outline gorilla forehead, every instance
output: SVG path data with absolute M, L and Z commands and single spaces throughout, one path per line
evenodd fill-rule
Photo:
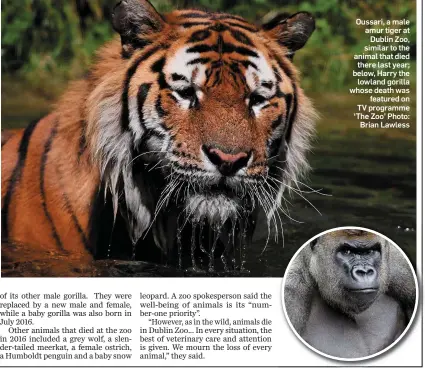
M 337 230 L 323 235 L 322 243 L 337 244 L 347 244 L 354 247 L 362 248 L 366 248 L 374 245 L 377 243 L 382 243 L 383 241 L 379 236 L 373 233 L 368 232 L 361 230 Z

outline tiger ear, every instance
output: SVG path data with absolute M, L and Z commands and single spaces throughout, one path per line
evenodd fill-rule
M 163 18 L 147 0 L 120 0 L 115 6 L 112 13 L 112 26 L 120 35 L 123 48 L 123 52 L 126 56 L 130 56 L 135 49 L 145 46 L 149 41 L 146 40 L 146 36 L 161 31 L 165 23 Z
M 290 16 L 286 14 L 281 14 L 275 17 L 265 24 L 264 23 L 263 28 L 267 33 L 268 35 L 282 45 L 287 48 L 287 55 L 290 57 L 298 50 L 302 48 L 308 40 L 315 29 L 315 21 L 313 15 L 307 12 L 300 12 Z

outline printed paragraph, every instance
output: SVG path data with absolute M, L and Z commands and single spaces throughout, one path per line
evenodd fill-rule
M 140 317 L 143 317 L 143 325 L 140 329 L 140 341 L 141 359 L 176 359 L 180 360 L 193 359 L 205 359 L 209 351 L 233 351 L 256 352 L 261 351 L 270 352 L 272 348 L 272 320 L 263 317 L 268 309 L 272 307 L 270 294 L 264 293 L 236 294 L 213 294 L 205 292 L 200 294 L 168 294 L 140 294 Z M 246 309 L 252 309 L 252 318 L 233 318 L 227 317 L 228 309 Z M 207 317 L 210 309 L 218 309 L 222 311 L 221 318 L 211 319 Z
M 268 354 L 273 350 L 273 322 L 268 316 L 272 307 L 279 303 L 274 301 L 271 294 L 263 292 L 237 293 L 172 293 L 168 292 L 156 293 L 107 293 L 103 292 L 41 293 L 26 292 L 22 293 L 6 292 L 0 294 L 0 361 L 12 361 L 17 360 L 51 362 L 65 361 L 82 362 L 93 359 L 98 362 L 127 361 L 135 362 L 162 361 L 198 361 L 206 359 L 209 354 L 261 353 Z
M 132 318 L 131 294 L 110 294 L 107 300 L 101 297 L 102 293 L 94 293 L 90 295 L 79 292 L 62 294 L 57 292 L 48 294 L 26 293 L 10 293 L 0 294 L 0 360 L 10 360 L 19 359 L 48 361 L 53 360 L 119 359 L 127 359 L 131 358 L 133 336 L 131 328 L 100 327 L 95 321 L 101 319 L 105 326 L 105 318 L 112 318 L 119 317 L 125 326 L 125 320 Z
M 393 128 L 404 129 L 410 127 L 411 111 L 410 103 L 411 66 L 410 60 L 412 51 L 410 47 L 410 23 L 408 19 L 394 20 L 368 20 L 356 19 L 356 26 L 362 29 L 368 42 L 362 47 L 362 52 L 354 55 L 354 68 L 351 73 L 355 79 L 355 86 L 349 89 L 350 94 L 368 96 L 367 100 L 357 104 L 353 115 L 359 122 L 361 128 Z

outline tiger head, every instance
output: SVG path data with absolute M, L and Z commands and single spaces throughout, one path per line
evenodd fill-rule
M 114 200 L 115 210 L 124 208 L 134 242 L 173 205 L 191 222 L 206 221 L 210 224 L 220 224 L 262 207 L 269 216 L 279 209 L 282 194 L 308 167 L 305 156 L 314 127 L 315 112 L 299 85 L 298 74 L 292 62 L 292 55 L 305 44 L 316 26 L 309 13 L 298 13 L 290 17 L 278 17 L 261 28 L 249 23 L 239 16 L 193 10 L 176 11 L 162 16 L 146 0 L 122 0 L 114 9 L 112 22 L 121 39 L 119 54 L 106 49 L 99 56 L 110 69 L 100 80 L 89 98 L 91 139 L 95 160 L 100 163 L 102 177 Z M 118 60 L 123 67 L 118 68 L 108 59 Z

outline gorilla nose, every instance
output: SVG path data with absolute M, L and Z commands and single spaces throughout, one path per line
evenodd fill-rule
M 220 173 L 227 176 L 236 174 L 236 172 L 247 165 L 252 152 L 247 152 L 241 151 L 228 153 L 218 148 L 205 146 L 201 147 L 203 151 L 208 158 L 211 163 L 216 166 Z
M 352 270 L 352 276 L 355 281 L 360 282 L 372 282 L 376 280 L 377 275 L 374 267 L 369 266 L 357 265 L 359 266 L 354 266 Z

